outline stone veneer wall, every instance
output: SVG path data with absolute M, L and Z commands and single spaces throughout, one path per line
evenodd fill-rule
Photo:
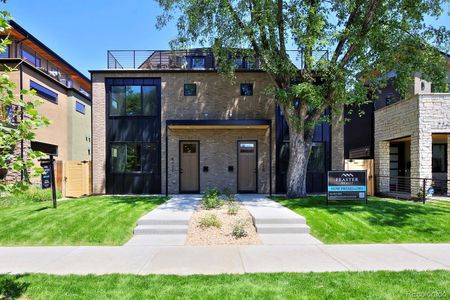
M 450 93 L 432 93 L 430 94 L 419 94 L 409 99 L 403 100 L 392 105 L 387 106 L 375 112 L 375 171 L 376 175 L 389 175 L 389 145 L 391 140 L 407 137 L 411 137 L 411 177 L 424 178 L 432 178 L 432 133 L 450 133 Z M 378 192 L 386 192 L 389 188 L 389 179 L 379 179 L 377 184 Z M 411 192 L 415 196 L 421 187 L 419 181 L 412 180 Z

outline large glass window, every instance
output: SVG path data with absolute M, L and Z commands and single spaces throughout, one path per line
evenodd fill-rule
M 127 152 L 126 153 L 127 157 L 126 162 L 126 171 L 131 172 L 137 172 L 141 171 L 141 145 L 137 143 L 129 143 L 131 144 L 127 144 L 126 148 Z
M 157 143 L 145 143 L 135 142 L 133 143 L 111 143 L 110 150 L 111 148 L 111 162 L 112 172 L 119 173 L 140 172 L 157 174 L 159 171 L 159 147 Z
M 206 65 L 206 58 L 203 56 L 187 56 L 186 59 L 188 67 L 188 69 L 205 69 Z
M 153 85 L 146 86 L 134 85 L 127 86 L 111 86 L 110 105 L 110 116 L 125 116 L 123 115 L 132 116 L 138 115 L 151 116 L 157 116 L 158 112 L 158 105 L 157 88 Z
M 143 102 L 143 114 L 147 116 L 157 116 L 158 112 L 158 108 L 157 101 L 158 101 L 157 94 L 157 90 L 156 86 L 142 86 Z
M 142 109 L 141 90 L 141 86 L 127 86 L 126 89 L 126 114 L 129 115 L 138 115 L 142 114 Z
M 125 86 L 113 86 L 111 90 L 110 103 L 110 115 L 114 116 L 119 115 L 124 115 L 125 113 Z
M 111 146 L 111 161 L 112 171 L 114 172 L 121 173 L 125 172 L 126 166 L 126 144 L 114 144 L 112 145 Z
M 447 172 L 447 145 L 445 144 L 436 144 L 432 145 L 432 172 L 439 173 L 443 173 Z

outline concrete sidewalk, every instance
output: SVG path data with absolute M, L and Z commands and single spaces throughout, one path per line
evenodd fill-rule
M 179 246 L 163 247 L 141 246 L 115 247 L 0 247 L 0 273 L 37 273 L 60 274 L 108 274 L 113 273 L 136 274 L 177 274 L 182 275 L 203 274 L 271 272 L 323 272 L 327 271 L 420 270 L 450 269 L 450 244 L 373 244 L 369 245 L 336 245 L 244 246 L 199 247 Z

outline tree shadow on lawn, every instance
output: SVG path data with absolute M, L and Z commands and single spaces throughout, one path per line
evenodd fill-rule
M 352 214 L 359 215 L 361 219 L 365 219 L 371 224 L 383 226 L 402 227 L 406 225 L 411 225 L 411 220 L 421 215 L 433 216 L 426 219 L 430 220 L 434 218 L 443 218 L 450 215 L 450 209 L 442 208 L 425 204 L 409 202 L 398 200 L 390 200 L 369 198 L 368 203 L 360 202 L 340 201 L 339 203 L 333 202 L 326 206 L 326 197 L 320 196 L 315 196 L 304 199 L 290 200 L 286 200 L 283 198 L 275 198 L 284 205 L 291 210 L 310 208 L 320 211 L 325 211 L 330 214 Z M 435 231 L 431 228 L 427 228 L 426 231 Z
M 150 196 L 147 197 L 143 196 L 105 196 L 106 199 L 101 199 L 101 201 L 105 201 L 109 203 L 116 204 L 126 204 L 130 206 L 136 206 L 148 203 L 151 203 L 156 205 L 160 205 L 167 201 L 170 197 Z
M 6 299 L 16 299 L 21 297 L 25 292 L 29 286 L 29 283 L 23 282 L 19 282 L 20 277 L 21 278 L 25 276 L 21 275 L 13 275 L 15 276 L 7 275 L 0 276 L 0 298 L 1 300 Z

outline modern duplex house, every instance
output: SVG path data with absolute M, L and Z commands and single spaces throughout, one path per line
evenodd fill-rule
M 268 75 L 259 69 L 257 61 L 249 61 L 243 57 L 235 61 L 236 75 L 233 81 L 217 72 L 217 60 L 209 49 L 194 49 L 187 51 L 108 51 L 108 69 L 91 71 L 93 110 L 93 193 L 103 194 L 197 193 L 213 187 L 232 192 L 270 193 L 286 191 L 286 175 L 289 158 L 288 146 L 289 134 L 284 118 L 274 100 L 266 94 L 266 89 L 273 84 Z M 326 188 L 326 172 L 333 167 L 341 169 L 343 165 L 343 138 L 343 124 L 334 126 L 322 124 L 315 129 L 314 144 L 308 171 L 308 192 L 324 192 Z M 293 52 L 293 61 L 301 68 L 301 62 L 294 59 L 297 53 Z M 343 116 L 332 116 L 336 123 Z
M 406 196 L 417 196 L 424 188 L 427 192 L 432 186 L 434 195 L 449 195 L 450 187 L 450 174 L 449 170 L 450 154 L 450 93 L 432 93 L 432 84 L 420 78 L 420 74 L 416 74 L 409 98 L 402 99 L 392 84 L 388 84 L 375 102 L 360 107 L 365 113 L 362 117 L 355 113 L 349 114 L 350 110 L 356 111 L 354 107 L 346 108 L 346 118 L 352 120 L 345 124 L 345 159 L 375 159 L 376 189 L 379 194 Z M 450 56 L 443 53 L 448 69 L 448 82 L 450 85 Z M 390 76 L 395 76 L 395 72 L 391 72 Z
M 91 160 L 91 99 L 90 95 L 91 85 L 90 80 L 75 68 L 22 27 L 14 21 L 10 21 L 10 30 L 0 33 L 3 37 L 8 36 L 12 42 L 4 53 L 0 53 L 0 65 L 17 68 L 8 75 L 16 84 L 18 96 L 21 89 L 36 90 L 36 96 L 42 99 L 44 103 L 38 108 L 39 112 L 51 121 L 51 126 L 37 129 L 35 141 L 24 141 L 17 146 L 16 153 L 22 156 L 24 147 L 30 147 L 35 150 L 39 150 L 47 154 L 53 154 L 58 161 L 77 160 Z M 12 180 L 20 175 L 9 171 L 5 176 Z

